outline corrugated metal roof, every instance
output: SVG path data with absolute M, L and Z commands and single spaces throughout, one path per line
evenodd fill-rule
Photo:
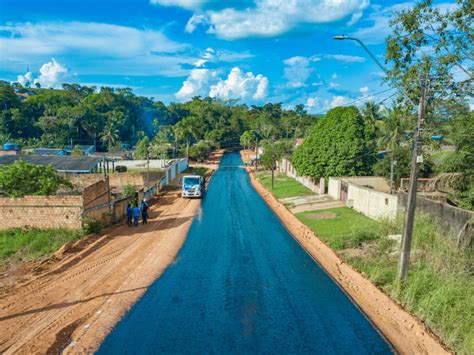
M 23 156 L 14 155 L 10 156 L 0 156 L 0 165 L 8 165 L 19 159 L 35 165 L 50 165 L 58 171 L 61 172 L 69 172 L 84 173 L 91 172 L 99 163 L 102 159 L 95 157 L 90 157 L 54 156 Z

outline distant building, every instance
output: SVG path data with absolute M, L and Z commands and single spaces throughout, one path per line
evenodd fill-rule
M 3 150 L 0 150 L 0 156 L 7 156 L 16 155 L 20 154 L 21 150 L 21 146 L 19 144 L 13 143 L 5 143 L 3 146 Z
M 21 102 L 22 101 L 24 101 L 28 98 L 35 95 L 35 93 L 31 92 L 15 92 L 15 94 L 19 97 L 20 97 Z
M 69 145 L 64 148 L 65 151 L 70 154 L 74 150 L 79 150 L 83 152 L 86 156 L 93 155 L 96 151 L 95 146 L 93 145 L 75 145 L 73 146 Z
M 23 152 L 27 154 L 41 156 L 61 156 L 70 155 L 70 153 L 63 149 L 45 148 L 32 148 L 28 149 L 24 149 Z
M 297 147 L 301 145 L 303 143 L 304 139 L 302 138 L 297 138 L 295 143 L 295 147 Z
M 12 164 L 17 160 L 22 160 L 28 163 L 36 165 L 50 165 L 59 172 L 64 173 L 74 173 L 76 174 L 93 173 L 99 172 L 104 164 L 102 163 L 103 159 L 96 157 L 89 157 L 55 156 L 19 155 L 11 155 L 9 156 L 0 156 L 0 167 L 3 166 Z

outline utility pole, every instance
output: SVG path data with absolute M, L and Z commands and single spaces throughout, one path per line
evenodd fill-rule
M 390 168 L 390 193 L 392 194 L 394 190 L 394 168 L 398 161 L 394 160 L 393 153 L 392 151 L 392 153 Z
M 426 93 L 428 81 L 427 79 L 427 75 L 425 75 L 422 85 L 421 97 L 419 105 L 417 124 L 412 155 L 410 179 L 407 203 L 405 221 L 401 243 L 401 247 L 398 268 L 398 279 L 401 284 L 405 283 L 408 273 L 409 265 L 414 221 L 416 204 L 417 185 L 418 175 L 418 164 L 422 162 L 422 138 L 421 140 L 422 128 L 424 123 L 426 106 Z
M 147 188 L 148 188 L 150 184 L 149 185 L 150 179 L 150 167 L 149 154 L 147 154 Z
M 256 139 L 256 146 L 255 163 L 255 171 L 258 171 L 258 157 L 259 145 L 259 141 L 257 136 Z

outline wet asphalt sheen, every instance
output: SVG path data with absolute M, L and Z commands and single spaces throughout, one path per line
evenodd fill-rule
M 107 337 L 97 353 L 104 354 L 192 353 L 196 354 L 259 353 L 370 354 L 391 353 L 391 348 L 347 296 L 296 242 L 251 185 L 238 153 L 228 153 L 223 158 L 220 167 L 213 177 L 198 215 L 193 222 L 186 241 L 176 260 L 150 288 Z

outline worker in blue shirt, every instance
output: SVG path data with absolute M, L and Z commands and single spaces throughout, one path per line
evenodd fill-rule
M 140 215 L 141 212 L 139 207 L 138 206 L 137 204 L 133 209 L 134 225 L 134 226 L 138 226 L 139 219 Z
M 128 203 L 127 205 L 126 212 L 127 220 L 127 224 L 130 228 L 132 226 L 133 210 L 133 209 L 130 203 Z
M 147 202 L 146 199 L 143 199 L 141 205 L 142 220 L 143 224 L 147 224 L 148 214 L 148 209 L 149 207 Z

